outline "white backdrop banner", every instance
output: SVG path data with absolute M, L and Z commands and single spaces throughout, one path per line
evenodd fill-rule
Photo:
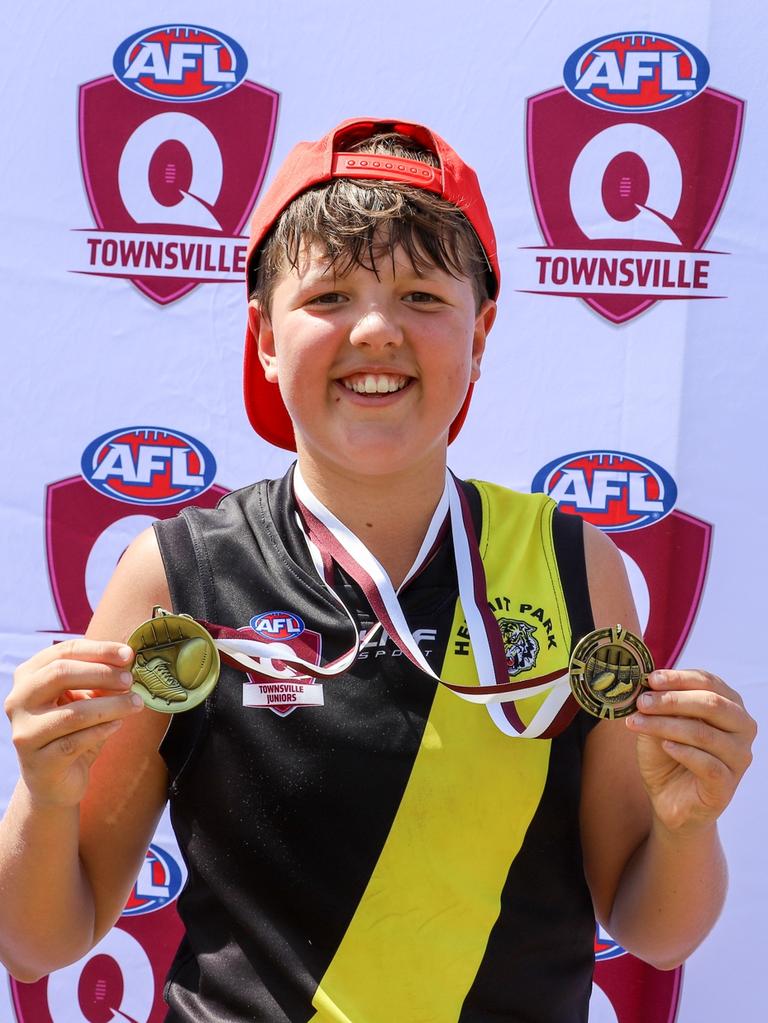
M 647 639 L 659 664 L 707 667 L 741 690 L 758 719 L 768 704 L 759 617 L 768 565 L 764 382 L 768 363 L 761 325 L 767 266 L 766 11 L 752 0 L 604 3 L 599 0 L 491 3 L 393 1 L 376 7 L 333 0 L 244 6 L 232 1 L 108 6 L 90 0 L 56 9 L 34 0 L 8 18 L 1 50 L 6 87 L 0 261 L 6 336 L 5 496 L 0 503 L 4 580 L 0 609 L 2 688 L 7 693 L 16 663 L 63 636 L 82 632 L 122 550 L 143 527 L 192 503 L 213 506 L 228 491 L 283 472 L 291 459 L 255 436 L 245 418 L 239 385 L 246 312 L 242 280 L 248 219 L 259 195 L 294 142 L 318 137 L 346 116 L 375 115 L 427 122 L 477 168 L 497 231 L 503 276 L 500 310 L 468 421 L 450 453 L 454 472 L 553 495 L 560 505 L 610 533 L 625 558 Z M 729 902 L 713 934 L 682 969 L 664 974 L 644 965 L 598 930 L 591 1023 L 694 1023 L 763 1020 L 762 913 L 766 911 L 766 768 L 759 740 L 756 762 L 721 825 L 732 871 Z M 175 903 L 185 870 L 167 820 L 162 822 L 120 922 L 84 960 L 34 984 L 19 984 L 0 971 L 0 1020 L 10 1023 L 161 1023 L 163 978 L 181 934 Z M 5 805 L 17 774 L 8 726 L 0 728 L 0 801 Z

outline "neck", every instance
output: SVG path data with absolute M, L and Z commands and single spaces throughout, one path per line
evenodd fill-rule
M 394 587 L 398 587 L 415 560 L 445 486 L 445 463 L 437 461 L 389 475 L 368 476 L 338 467 L 319 467 L 315 461 L 299 455 L 299 463 L 304 480 L 314 495 L 366 545 L 388 574 Z

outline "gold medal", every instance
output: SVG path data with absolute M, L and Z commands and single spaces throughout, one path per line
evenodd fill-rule
M 140 695 L 148 708 L 164 713 L 175 713 L 189 710 L 203 702 L 216 685 L 220 671 L 219 653 L 210 634 L 189 616 L 172 614 L 156 606 L 152 618 L 137 628 L 127 641 L 136 654 L 132 670 L 134 681 L 132 690 Z
M 615 628 L 605 628 L 591 632 L 577 643 L 571 657 L 569 672 L 570 687 L 574 697 L 581 707 L 595 717 L 612 719 L 627 716 L 635 711 L 639 695 L 648 688 L 647 677 L 655 669 L 650 651 L 642 640 L 618 624 Z

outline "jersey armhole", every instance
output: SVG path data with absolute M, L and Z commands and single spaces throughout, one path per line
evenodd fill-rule
M 169 610 L 177 614 L 188 614 L 195 618 L 210 619 L 200 569 L 198 554 L 187 514 L 179 514 L 175 518 L 155 521 L 154 528 L 166 573 L 172 606 Z M 207 729 L 208 700 L 191 710 L 171 715 L 171 721 L 159 748 L 159 752 L 168 769 L 170 794 L 177 792 L 182 774 L 192 759 Z M 188 572 L 170 571 L 170 565 L 189 565 Z
M 583 529 L 583 520 L 578 516 L 555 510 L 552 521 L 553 540 L 568 614 L 571 623 L 573 643 L 594 629 L 585 559 Z
M 584 525 L 582 517 L 555 509 L 552 519 L 553 543 L 568 615 L 571 627 L 572 649 L 579 640 L 595 629 L 591 606 L 584 546 Z M 575 722 L 581 733 L 582 741 L 598 721 L 580 709 Z

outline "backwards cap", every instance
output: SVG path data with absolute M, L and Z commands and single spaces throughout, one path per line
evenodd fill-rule
M 290 152 L 254 213 L 247 252 L 246 271 L 249 295 L 252 289 L 257 254 L 280 215 L 298 195 L 314 186 L 340 178 L 392 181 L 431 191 L 460 209 L 475 232 L 484 252 L 494 279 L 490 291 L 493 298 L 498 295 L 500 277 L 494 232 L 476 174 L 444 140 L 424 126 L 408 122 L 368 118 L 346 120 L 317 142 L 300 142 Z M 277 385 L 267 381 L 258 357 L 257 344 L 249 324 L 246 336 L 244 368 L 244 393 L 246 410 L 252 426 L 265 440 L 288 450 L 296 450 L 293 427 Z M 438 157 L 439 166 L 434 167 L 412 159 L 348 152 L 349 148 L 368 137 L 381 132 L 394 132 L 409 138 Z M 466 416 L 472 392 L 471 384 L 466 398 L 449 431 L 449 442 L 455 438 Z

